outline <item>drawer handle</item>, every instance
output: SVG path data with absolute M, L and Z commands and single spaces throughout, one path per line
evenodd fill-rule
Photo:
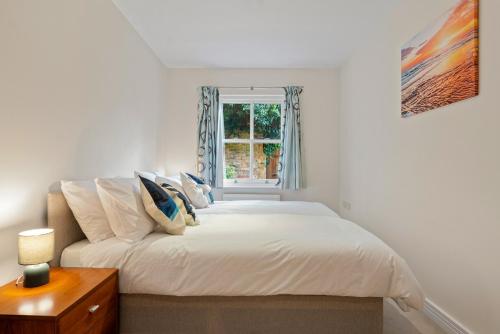
M 89 313 L 93 314 L 94 313 L 99 309 L 100 305 L 96 304 L 98 305 L 93 305 L 88 309 Z

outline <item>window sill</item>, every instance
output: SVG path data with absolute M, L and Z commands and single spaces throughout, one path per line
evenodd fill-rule
M 262 184 L 241 183 L 232 183 L 230 184 L 225 184 L 223 185 L 223 189 L 244 189 L 265 190 L 280 190 L 280 187 L 274 184 L 266 184 L 262 183 Z

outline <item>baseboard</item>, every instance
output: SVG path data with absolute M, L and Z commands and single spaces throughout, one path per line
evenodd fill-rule
M 448 334 L 473 334 L 473 333 L 444 311 L 428 299 L 425 299 L 423 313 L 433 321 Z

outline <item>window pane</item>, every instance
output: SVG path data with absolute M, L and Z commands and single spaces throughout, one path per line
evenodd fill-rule
M 242 179 L 240 178 L 248 179 L 250 176 L 250 144 L 229 143 L 225 143 L 225 164 L 224 168 L 225 174 L 225 179 Z
M 226 139 L 250 139 L 250 104 L 223 104 L 224 130 Z
M 254 139 L 280 139 L 281 123 L 281 104 L 254 104 Z
M 270 144 L 254 144 L 254 162 L 253 175 L 255 179 L 278 179 L 278 172 L 280 152 L 280 144 L 276 143 Z

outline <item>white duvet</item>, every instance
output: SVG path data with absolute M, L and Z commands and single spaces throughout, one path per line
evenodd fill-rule
M 410 307 L 421 309 L 423 305 L 423 294 L 414 276 L 404 260 L 382 241 L 356 224 L 343 219 L 322 204 L 303 202 L 237 201 L 231 202 L 218 202 L 209 208 L 197 211 L 202 225 L 187 228 L 184 236 L 172 236 L 161 233 L 150 234 L 144 240 L 131 244 L 112 238 L 96 244 L 90 244 L 82 249 L 80 259 L 83 266 L 94 267 L 115 267 L 120 269 L 120 292 L 133 293 L 190 296 L 214 295 L 221 296 L 245 296 L 286 294 L 303 295 L 325 295 L 367 297 L 392 297 L 404 309 Z

